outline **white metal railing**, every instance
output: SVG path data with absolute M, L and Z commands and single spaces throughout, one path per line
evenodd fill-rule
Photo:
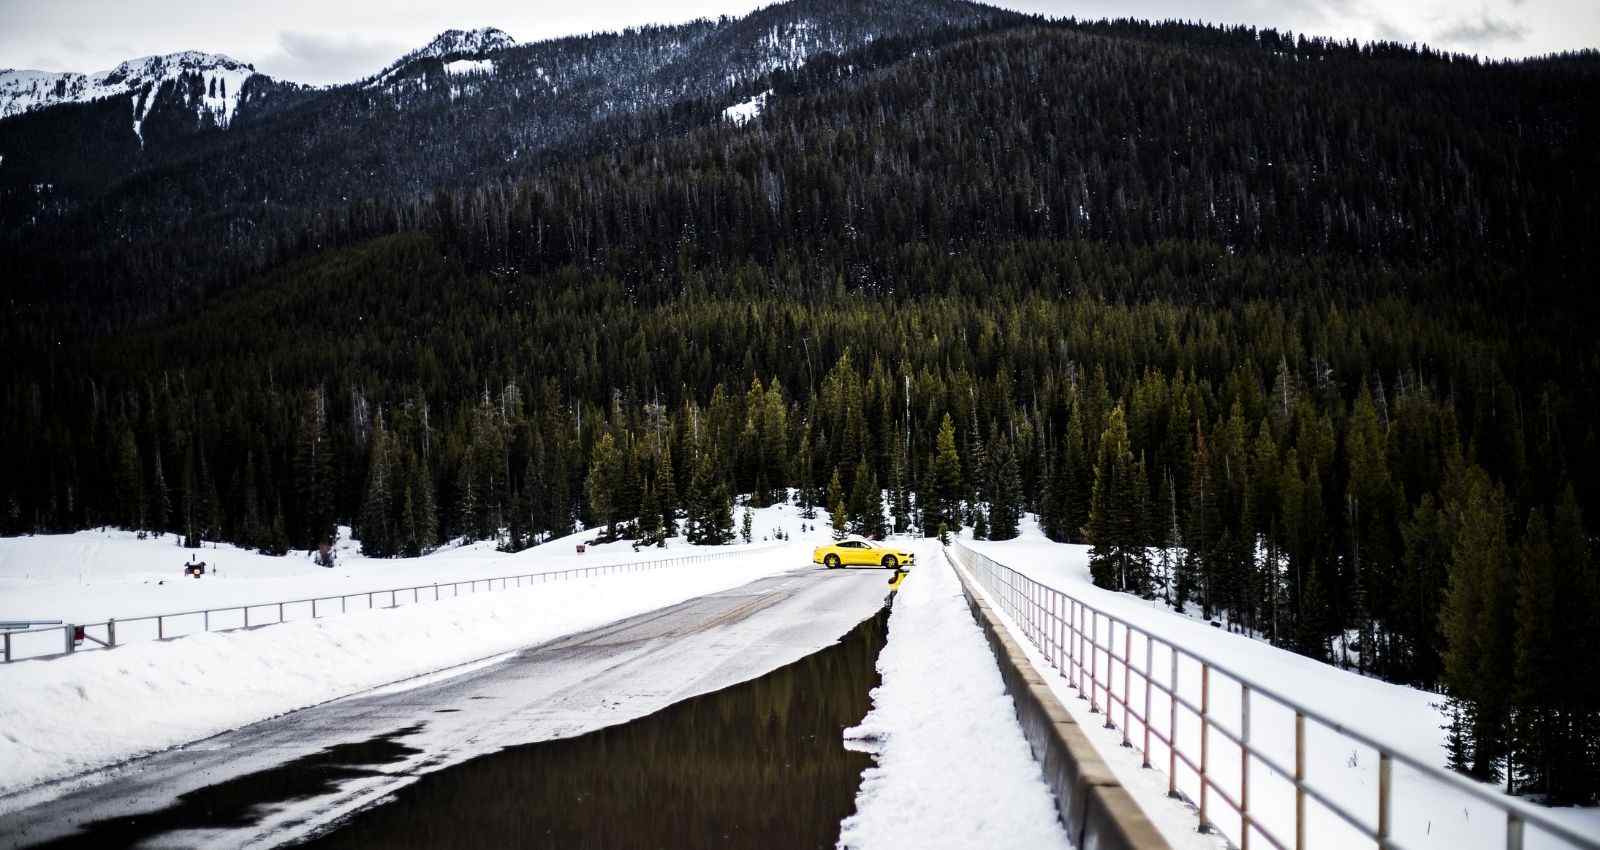
M 1458 802 L 1450 811 L 1429 811 L 1417 801 L 1442 791 L 1464 796 L 1500 815 L 1506 850 L 1524 850 L 1525 836 L 1545 846 L 1600 850 L 1600 836 L 1581 834 L 1536 807 L 1400 752 L 1202 654 L 1171 643 L 1145 629 L 1033 579 L 958 542 L 944 549 L 952 564 L 974 578 L 1094 713 L 1104 712 L 1106 729 L 1120 728 L 1123 746 L 1141 750 L 1143 767 L 1152 768 L 1152 758 L 1165 754 L 1168 795 L 1196 803 L 1200 832 L 1219 828 L 1243 850 L 1259 838 L 1278 850 L 1307 850 L 1308 832 L 1318 846 L 1375 845 L 1378 850 L 1404 850 L 1420 834 L 1439 846 L 1461 846 L 1446 827 L 1480 834 L 1484 825 L 1449 821 L 1471 816 Z M 1308 720 L 1319 747 L 1350 749 L 1353 770 L 1363 749 L 1377 754 L 1376 789 L 1363 787 L 1367 774 L 1355 772 L 1318 785 L 1307 772 Z M 1396 764 L 1408 770 L 1403 810 L 1395 810 Z M 1397 830 L 1396 813 L 1407 817 L 1405 837 Z M 1228 808 L 1219 816 L 1216 800 Z M 1280 735 L 1262 736 L 1260 727 Z
M 463 586 L 471 593 L 582 578 L 683 566 L 748 555 L 780 548 L 783 543 L 728 552 L 692 555 L 673 558 L 581 567 L 554 571 L 452 581 L 343 594 L 123 618 L 91 623 L 67 623 L 59 626 L 0 632 L 4 661 L 58 658 L 84 649 L 111 648 L 132 639 L 164 640 L 194 633 L 250 628 L 287 622 L 293 615 L 309 613 L 311 619 L 351 610 L 353 600 L 357 611 L 385 608 L 458 597 Z

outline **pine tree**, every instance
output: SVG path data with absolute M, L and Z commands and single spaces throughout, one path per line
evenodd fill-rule
M 919 496 L 919 500 L 926 498 L 929 507 L 924 512 L 923 527 L 926 533 L 934 533 L 942 525 L 947 533 L 958 533 L 962 527 L 960 516 L 962 492 L 962 463 L 956 448 L 956 439 L 953 423 L 948 413 L 943 418 L 937 435 L 935 453 L 928 466 L 929 484 Z
M 1143 595 L 1147 594 L 1149 567 L 1145 536 L 1142 532 L 1143 514 L 1148 502 L 1141 465 L 1135 463 L 1129 442 L 1123 409 L 1119 403 L 1109 414 L 1105 431 L 1099 443 L 1100 450 L 1095 467 L 1095 481 L 1088 528 L 1091 545 L 1090 568 L 1096 585 Z
M 624 462 L 613 435 L 607 432 L 599 438 L 592 449 L 586 486 L 586 492 L 593 523 L 606 526 L 605 537 L 609 539 L 616 537 L 618 521 L 621 517 L 621 510 Z
M 665 546 L 666 539 L 678 535 L 677 517 L 678 509 L 678 500 L 670 441 L 664 441 L 656 474 L 655 507 L 659 513 L 660 545 Z
M 882 496 L 877 484 L 876 475 L 863 457 L 857 464 L 849 502 L 850 527 L 859 535 L 873 539 L 882 539 L 885 535 L 885 523 L 882 505 Z
M 740 529 L 740 537 L 742 542 L 746 544 L 753 542 L 753 515 L 751 507 L 747 505 L 742 511 L 742 515 Z
M 333 497 L 335 486 L 333 478 L 333 446 L 330 438 L 325 396 L 319 388 L 305 393 L 301 408 L 295 447 L 294 466 L 295 505 L 300 512 L 301 520 L 291 537 L 291 544 L 298 548 L 316 550 L 322 543 L 332 541 L 334 534 Z M 204 465 L 203 452 L 199 460 Z
M 151 449 L 152 465 L 150 509 L 150 524 L 152 529 L 158 533 L 163 533 L 168 530 L 172 511 L 170 492 L 165 477 L 159 441 L 154 441 Z
M 833 530 L 833 539 L 842 540 L 848 536 L 851 525 L 848 506 L 845 496 L 840 470 L 836 467 L 831 478 L 828 491 L 830 517 Z
M 121 432 L 115 470 L 116 503 L 120 511 L 120 523 L 129 529 L 143 529 L 145 522 L 145 500 L 142 471 L 137 443 L 131 430 L 126 428 Z
M 362 553 L 371 557 L 388 557 L 398 552 L 392 520 L 394 509 L 396 485 L 390 438 L 384 427 L 381 411 L 376 419 L 369 443 L 368 481 L 357 534 L 362 544 Z
M 1017 537 L 1020 531 L 1020 522 L 1023 512 L 1023 488 L 1020 469 L 1014 446 L 1008 441 L 1000 441 L 993 462 L 996 467 L 994 477 L 995 481 L 990 508 L 990 538 L 996 540 L 1008 540 Z
M 1531 514 L 1516 553 L 1518 576 L 1514 638 L 1514 655 L 1512 751 L 1516 752 L 1514 775 L 1508 777 L 1508 784 L 1515 782 L 1524 790 L 1548 796 L 1559 772 L 1556 766 L 1562 751 L 1572 745 L 1563 732 L 1564 720 L 1558 707 L 1568 672 L 1562 669 L 1555 616 L 1559 606 L 1558 589 L 1550 530 L 1541 512 L 1535 509 Z
M 1447 642 L 1444 677 L 1451 694 L 1470 708 L 1471 724 L 1466 730 L 1472 755 L 1469 776 L 1493 782 L 1502 777 L 1500 763 L 1509 751 L 1508 732 L 1511 709 L 1508 684 L 1513 676 L 1512 633 L 1510 620 L 1513 562 L 1506 537 L 1506 511 L 1504 494 L 1479 467 L 1469 468 L 1461 493 L 1446 507 L 1455 536 L 1451 546 L 1450 586 L 1441 619 Z

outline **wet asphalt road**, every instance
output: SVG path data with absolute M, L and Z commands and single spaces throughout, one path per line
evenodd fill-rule
M 421 774 L 515 745 L 571 737 L 645 716 L 675 703 L 746 681 L 828 646 L 881 608 L 887 594 L 887 571 L 800 569 L 535 646 L 500 659 L 322 704 L 74 780 L 0 801 L 0 847 L 269 847 L 298 841 L 388 797 Z

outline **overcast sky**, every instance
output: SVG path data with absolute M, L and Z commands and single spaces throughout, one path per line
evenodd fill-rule
M 57 71 L 103 71 L 128 58 L 191 49 L 228 54 L 278 78 L 311 83 L 347 82 L 371 74 L 446 28 L 500 27 L 522 42 L 651 22 L 668 23 L 721 14 L 739 15 L 768 3 L 745 0 L 583 0 L 454 0 L 444 3 L 409 0 L 285 0 L 247 5 L 207 0 L 0 0 L 0 66 Z M 1195 0 L 1003 0 L 998 5 L 1052 16 L 1174 18 L 1279 27 L 1309 34 L 1428 43 L 1440 48 L 1497 57 L 1517 57 L 1600 46 L 1600 2 L 1593 0 Z

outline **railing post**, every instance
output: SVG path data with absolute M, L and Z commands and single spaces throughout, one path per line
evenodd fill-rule
M 74 638 L 75 632 L 75 625 L 71 623 L 63 623 L 64 645 L 64 649 L 65 653 L 70 654 L 75 651 L 75 642 Z
M 243 622 L 244 628 L 248 629 L 250 627 L 249 618 L 249 614 L 250 606 L 247 605 L 243 607 Z
M 1305 801 L 1306 795 L 1304 785 L 1306 777 L 1305 752 L 1305 718 L 1303 713 L 1297 710 L 1295 716 L 1295 819 L 1296 827 L 1295 850 L 1305 850 Z
M 203 631 L 209 632 L 209 617 L 210 609 L 203 610 Z
M 1524 822 L 1522 818 L 1514 812 L 1508 810 L 1507 815 L 1506 850 L 1523 850 Z
M 1123 726 L 1122 745 L 1127 748 L 1132 746 L 1129 736 L 1129 727 L 1131 692 L 1130 688 L 1131 678 L 1131 630 L 1126 622 L 1124 625 L 1124 654 L 1123 658 L 1124 670 L 1123 717 Z
M 1142 768 L 1151 768 L 1150 757 L 1150 749 L 1152 713 L 1153 671 L 1153 640 L 1151 634 L 1146 631 L 1144 638 L 1146 645 L 1146 665 L 1144 669 L 1143 747 L 1142 762 Z
M 318 611 L 317 604 L 318 600 L 314 598 L 310 601 L 312 601 L 312 607 L 313 619 L 318 618 Z
M 158 640 L 164 640 L 164 617 L 159 616 L 157 617 L 158 623 Z
M 341 606 L 341 614 L 347 613 L 347 597 L 342 594 L 340 598 Z
M 1250 766 L 1249 762 L 1250 720 L 1250 689 L 1247 684 L 1241 683 L 1241 700 L 1240 767 L 1241 773 L 1239 805 L 1241 821 L 1241 839 L 1240 850 L 1250 850 L 1249 790 Z
M 439 590 L 438 585 L 436 582 L 433 586 L 434 596 L 434 601 L 438 602 L 439 598 Z
M 108 645 L 113 648 L 117 645 L 116 640 L 116 633 L 115 629 L 116 623 L 115 618 L 110 618 L 107 623 Z
M 1210 828 L 1207 818 L 1208 805 L 1209 731 L 1209 665 L 1202 660 L 1202 677 L 1201 710 L 1199 718 L 1200 732 L 1200 745 L 1199 832 L 1208 833 Z
M 3 653 L 5 663 L 10 663 L 12 659 L 11 632 L 6 630 L 0 637 L 3 637 Z
M 284 603 L 279 601 L 278 605 L 279 623 L 283 623 L 285 621 L 284 614 Z
M 1090 649 L 1089 671 L 1090 675 L 1090 691 L 1089 695 L 1091 704 L 1090 709 L 1091 713 L 1098 713 L 1098 627 L 1099 611 L 1091 609 L 1091 617 L 1089 633 Z
M 1380 752 L 1379 757 L 1377 845 L 1378 850 L 1384 850 L 1387 846 L 1390 833 L 1390 812 L 1391 760 L 1388 753 Z

